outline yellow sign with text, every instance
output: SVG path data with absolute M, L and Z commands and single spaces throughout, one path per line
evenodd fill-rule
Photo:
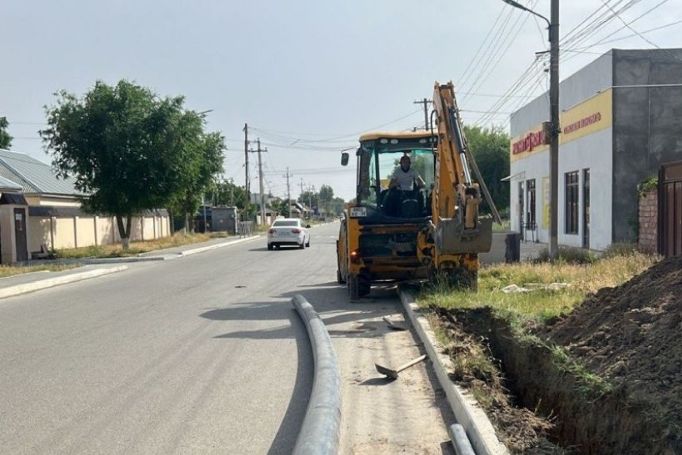
M 562 113 L 560 117 L 561 133 L 559 137 L 560 145 L 592 134 L 612 126 L 612 89 L 608 89 Z M 548 149 L 546 138 L 542 125 L 539 126 L 524 134 L 511 139 L 510 152 L 510 161 L 519 160 Z

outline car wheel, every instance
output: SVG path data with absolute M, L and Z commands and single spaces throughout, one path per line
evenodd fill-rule
M 271 244 L 267 244 L 267 249 L 269 250 L 273 250 L 273 245 Z
M 298 245 L 299 249 L 304 249 L 305 247 L 305 243 L 302 243 Z
M 308 239 L 307 243 L 305 245 L 306 247 L 310 247 L 310 239 Z

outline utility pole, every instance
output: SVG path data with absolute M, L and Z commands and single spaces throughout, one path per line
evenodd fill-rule
M 289 167 L 287 167 L 286 170 L 287 191 L 288 207 L 288 218 L 291 218 L 291 205 L 290 184 L 290 180 Z
M 425 127 L 424 127 L 426 131 L 430 130 L 430 125 L 428 113 L 428 104 L 432 104 L 432 101 L 427 99 L 428 98 L 423 98 L 423 100 L 415 101 L 413 101 L 413 104 L 423 104 L 424 112 L 424 123 Z
M 304 204 L 303 196 L 304 190 L 304 182 L 302 178 L 300 178 L 300 195 L 301 203 Z
M 314 190 L 312 191 L 311 192 L 311 187 L 308 187 L 309 197 L 309 208 L 311 212 L 310 216 L 312 219 L 313 215 L 312 196 Z
M 243 131 L 244 131 L 244 142 L 245 164 L 245 190 L 246 196 L 245 209 L 250 205 L 250 191 L 249 168 L 249 151 L 248 147 L 249 143 L 248 136 L 248 125 L 249 124 L 245 123 Z
M 552 260 L 556 259 L 558 252 L 558 173 L 560 123 L 559 112 L 559 0 L 551 0 L 551 22 L 549 27 L 550 49 L 550 117 L 551 127 L 550 150 L 550 232 L 549 255 Z
M 557 259 L 558 251 L 558 192 L 559 184 L 558 180 L 559 138 L 561 131 L 559 115 L 559 57 L 560 53 L 559 38 L 559 0 L 551 0 L 551 10 L 549 19 L 522 5 L 515 0 L 502 0 L 506 3 L 516 8 L 526 11 L 543 19 L 548 24 L 550 47 L 550 87 L 549 91 L 550 103 L 549 141 L 550 149 L 549 169 L 550 181 L 550 208 L 549 243 L 549 255 L 551 260 Z
M 257 140 L 258 165 L 259 173 L 259 180 L 260 202 L 261 224 L 266 224 L 265 196 L 264 195 L 264 181 L 262 165 L 261 151 L 267 152 L 267 148 L 265 149 L 261 149 L 260 137 Z

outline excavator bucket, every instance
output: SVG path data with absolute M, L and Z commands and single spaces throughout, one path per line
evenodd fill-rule
M 492 242 L 492 230 L 493 222 L 492 218 L 487 217 L 483 217 L 478 220 L 476 228 L 472 229 L 465 229 L 463 223 L 458 219 L 441 219 L 435 230 L 435 240 L 436 248 L 443 254 L 453 254 L 482 253 L 490 251 Z

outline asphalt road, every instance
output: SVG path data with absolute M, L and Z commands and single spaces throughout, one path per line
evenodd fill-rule
M 335 284 L 334 240 L 338 223 L 312 229 L 312 248 L 266 251 L 264 238 L 172 261 L 132 264 L 126 272 L 0 301 L 0 453 L 184 453 L 283 454 L 291 452 L 306 408 L 312 381 L 313 366 L 307 334 L 288 300 L 299 291 L 320 307 L 335 326 L 342 366 L 358 383 L 367 378 L 345 358 L 363 358 L 362 369 L 373 370 L 370 356 L 357 357 L 357 344 L 368 329 L 370 338 L 384 332 L 359 319 L 395 313 L 396 303 L 384 300 L 379 307 L 348 310 L 345 291 Z M 447 440 L 442 422 L 442 400 L 434 397 L 423 366 L 413 372 L 412 387 L 423 395 L 417 399 L 424 407 L 414 420 L 429 428 L 438 428 L 433 441 Z M 374 433 L 393 427 L 384 415 L 376 432 L 360 418 L 345 422 L 344 446 L 354 453 L 355 434 L 366 433 L 362 442 L 367 448 L 392 436 Z M 404 384 L 394 384 L 382 393 L 405 400 Z M 409 335 L 399 341 L 409 356 L 419 353 Z M 353 401 L 353 390 L 344 385 L 344 400 Z M 409 438 L 409 432 L 400 428 L 399 438 Z M 389 408 L 399 421 L 406 420 Z M 413 438 L 419 439 L 418 427 Z
M 311 249 L 267 251 L 263 238 L 177 260 L 133 265 L 128 271 L 0 302 L 0 452 L 7 453 L 268 453 L 287 453 L 292 447 L 306 407 L 312 379 L 312 364 L 306 332 L 284 294 L 319 268 L 327 268 L 327 262 L 313 236 Z M 334 231 L 331 226 L 318 231 Z

